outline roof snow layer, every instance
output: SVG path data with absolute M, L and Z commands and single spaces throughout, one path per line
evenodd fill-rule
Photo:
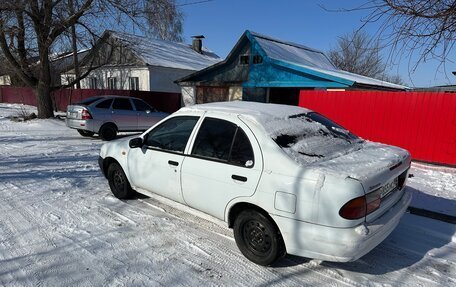
M 222 60 L 216 54 L 204 47 L 201 54 L 193 50 L 192 46 L 188 44 L 156 39 L 151 39 L 144 37 L 130 34 L 110 31 L 111 35 L 125 44 L 128 48 L 132 50 L 134 54 L 142 60 L 148 65 L 165 67 L 188 70 L 200 70 L 216 63 Z

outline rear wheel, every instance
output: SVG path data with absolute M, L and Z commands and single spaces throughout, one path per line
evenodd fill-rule
M 118 163 L 113 163 L 109 165 L 108 170 L 107 176 L 110 188 L 114 196 L 120 199 L 127 199 L 131 197 L 133 193 L 133 191 L 123 170 Z
M 99 134 L 102 139 L 103 140 L 108 141 L 112 140 L 116 137 L 117 133 L 117 129 L 115 125 L 113 124 L 104 124 L 100 129 Z
M 81 136 L 86 137 L 92 137 L 94 134 L 94 132 L 83 130 L 78 129 L 77 131 L 78 131 Z
M 246 258 L 257 264 L 266 266 L 271 264 L 277 260 L 280 256 L 284 255 L 285 251 L 284 243 L 279 231 L 273 222 L 263 214 L 254 210 L 243 210 L 237 217 L 234 223 L 234 235 L 237 246 Z

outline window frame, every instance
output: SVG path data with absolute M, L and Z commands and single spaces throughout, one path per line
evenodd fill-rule
M 188 152 L 187 156 L 194 158 L 215 162 L 226 164 L 239 167 L 251 169 L 255 167 L 256 162 L 255 157 L 255 152 L 252 143 L 245 130 L 238 124 L 230 120 L 223 118 L 211 116 L 206 116 L 201 119 L 201 123 L 198 125 L 198 129 L 196 130 L 194 135 L 192 139 L 192 144 Z M 207 157 L 193 154 L 193 151 L 195 147 L 195 143 L 201 129 L 202 129 L 204 122 L 207 118 L 212 119 L 220 120 L 228 122 L 232 124 L 236 127 L 233 137 L 231 140 L 229 153 L 228 160 L 223 160 L 211 157 Z M 243 132 L 249 142 L 251 151 L 252 151 L 253 159 L 252 158 L 253 163 L 251 166 L 247 166 L 233 163 L 231 160 L 232 156 L 232 152 L 235 140 L 238 133 L 239 129 Z
M 140 90 L 139 83 L 139 77 L 129 77 L 129 90 L 133 90 L 138 91 Z
M 152 114 L 152 112 L 157 112 L 157 109 L 150 105 L 148 103 L 141 99 L 133 98 L 131 100 L 133 104 L 136 111 L 141 112 L 146 112 L 147 110 L 138 110 L 136 102 L 138 101 L 145 104 L 150 108 L 149 110 Z
M 248 54 L 243 54 L 239 55 L 239 65 L 243 66 L 247 66 L 250 65 L 250 55 Z M 245 63 L 244 64 L 243 59 L 247 59 L 247 63 Z
M 132 102 L 130 98 L 126 97 L 125 98 L 119 97 L 115 97 L 117 98 L 114 98 L 112 103 L 111 104 L 111 109 L 114 111 L 129 111 L 136 112 L 135 107 Z M 121 100 L 127 100 L 130 104 L 131 109 L 119 109 L 114 107 L 115 104 L 117 100 L 123 101 Z
M 117 84 L 117 77 L 108 77 L 107 79 L 108 89 L 115 90 L 117 90 L 118 89 Z M 112 86 L 111 84 L 111 80 L 113 84 Z
M 199 115 L 176 115 L 176 116 L 169 118 L 165 121 L 145 132 L 143 136 L 142 135 L 144 146 L 145 148 L 150 150 L 163 152 L 168 153 L 185 156 L 188 156 L 187 151 L 189 147 L 189 145 L 193 145 L 194 139 L 194 135 L 197 130 L 199 130 L 200 122 L 202 117 Z M 152 146 L 146 144 L 146 141 L 149 134 L 169 121 L 180 117 L 195 118 L 196 122 L 187 140 L 187 142 L 182 152 L 164 149 L 159 148 Z
M 97 77 L 90 77 L 88 78 L 89 84 L 89 89 L 98 89 L 98 81 Z

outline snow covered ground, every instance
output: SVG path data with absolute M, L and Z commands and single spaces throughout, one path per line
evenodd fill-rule
M 255 265 L 243 257 L 235 245 L 231 231 L 220 222 L 209 218 L 187 208 L 158 197 L 150 198 L 141 196 L 133 200 L 121 201 L 112 196 L 107 183 L 97 165 L 98 152 L 102 142 L 97 138 L 83 138 L 76 131 L 66 128 L 64 122 L 56 119 L 13 122 L 4 117 L 18 114 L 19 105 L 0 104 L 0 285 L 5 286 L 217 286 L 310 286 L 318 285 L 351 286 L 456 286 L 456 225 L 406 213 L 397 228 L 383 243 L 358 261 L 349 263 L 331 263 L 289 256 L 282 260 L 275 266 L 267 268 Z M 414 163 L 409 185 L 414 195 L 413 205 L 454 216 L 456 197 L 456 169 L 433 167 Z

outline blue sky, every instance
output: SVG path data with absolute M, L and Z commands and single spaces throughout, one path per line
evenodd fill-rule
M 205 3 L 181 6 L 185 15 L 184 30 L 184 37 L 187 42 L 191 41 L 191 36 L 203 34 L 206 38 L 203 44 L 223 58 L 227 55 L 238 39 L 246 29 L 277 38 L 302 44 L 327 52 L 330 48 L 335 46 L 338 37 L 351 32 L 361 26 L 361 19 L 367 12 L 327 12 L 318 5 L 323 5 L 328 8 L 352 8 L 364 2 L 363 0 L 343 1 L 301 0 L 215 0 Z M 400 74 L 408 85 L 417 87 L 450 84 L 456 84 L 456 76 L 452 75 L 450 71 L 456 71 L 456 63 L 446 62 L 446 77 L 444 67 L 439 65 L 439 61 L 429 61 L 420 65 L 415 71 L 411 71 L 408 57 L 403 56 L 399 62 L 389 67 L 390 74 Z M 369 25 L 366 30 L 372 36 L 376 31 L 376 25 Z M 177 3 L 187 3 L 198 2 L 203 0 L 181 0 Z M 456 51 L 450 55 L 450 60 L 456 61 Z

